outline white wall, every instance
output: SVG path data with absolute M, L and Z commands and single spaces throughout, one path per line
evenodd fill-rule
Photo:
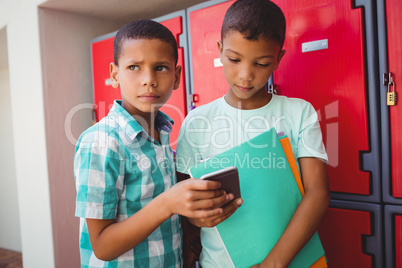
M 91 125 L 91 108 L 82 109 L 74 113 L 74 109 L 82 105 L 91 107 L 93 102 L 91 67 L 90 44 L 91 39 L 107 33 L 115 31 L 122 26 L 121 23 L 108 20 L 95 18 L 71 13 L 42 8 L 39 11 L 43 81 L 43 90 L 46 133 L 46 137 L 51 209 L 54 240 L 55 267 L 62 268 L 79 267 L 79 220 L 74 217 L 76 195 L 73 170 L 73 161 L 75 146 L 75 141 L 83 131 Z
M 83 105 L 88 107 L 93 102 L 90 53 L 90 40 L 101 35 L 114 31 L 122 26 L 122 20 L 110 20 L 42 8 L 37 7 L 46 0 L 0 0 L 0 29 L 7 25 L 7 31 L 9 86 L 9 105 L 1 105 L 0 110 L 1 114 L 8 106 L 12 117 L 12 128 L 1 135 L 10 135 L 14 142 L 7 144 L 14 153 L 14 163 L 10 160 L 8 167 L 10 172 L 15 171 L 17 199 L 15 203 L 19 204 L 19 212 L 14 218 L 19 216 L 20 226 L 20 250 L 22 250 L 24 268 L 44 267 L 48 268 L 79 267 L 78 220 L 74 217 L 75 195 L 73 168 L 74 141 L 82 131 L 91 125 L 91 109 L 83 109 L 76 111 L 65 129 L 65 121 L 74 109 Z M 14 237 L 8 240 L 18 241 L 18 223 L 15 227 L 5 228 L 4 232 L 15 232 Z M 0 184 L 1 189 L 3 180 L 2 170 Z M 6 102 L 2 91 L 0 98 Z M 135 19 L 130 16 L 125 21 Z M 0 77 L 0 83 L 6 81 Z M 69 141 L 68 134 L 73 134 Z
M 17 190 L 17 185 L 15 169 L 14 142 L 12 124 L 12 120 L 10 96 L 9 75 L 8 67 L 0 70 L 0 120 L 1 124 L 0 139 L 0 216 L 0 248 L 4 248 L 21 252 L 21 242 L 19 212 Z M 5 38 L 5 30 L 0 30 L 0 34 L 0 38 Z M 0 49 L 6 49 L 6 47 L 0 47 Z
M 34 1 L 23 1 L 18 7 L 18 11 L 7 21 L 7 37 L 10 79 L 11 105 L 13 124 L 14 146 L 20 217 L 21 237 L 24 268 L 30 268 L 45 267 L 50 268 L 54 267 L 53 239 L 50 206 L 49 184 L 46 145 L 44 109 L 41 64 L 38 16 L 38 10 Z

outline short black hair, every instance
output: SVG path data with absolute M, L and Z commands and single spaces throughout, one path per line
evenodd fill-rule
M 118 60 L 122 52 L 122 45 L 124 41 L 132 39 L 149 39 L 147 40 L 157 39 L 166 42 L 172 46 L 173 52 L 173 56 L 177 65 L 178 56 L 177 43 L 175 37 L 169 29 L 163 25 L 153 20 L 144 19 L 142 20 L 136 20 L 129 23 L 123 26 L 116 34 L 114 41 L 114 61 L 117 66 L 118 64 Z
M 221 30 L 221 38 L 223 39 L 228 32 L 233 31 L 239 31 L 247 40 L 257 40 L 260 38 L 271 40 L 277 42 L 280 46 L 282 48 L 285 39 L 286 25 L 286 19 L 281 9 L 274 3 L 268 0 L 238 0 L 232 4 L 226 12 Z

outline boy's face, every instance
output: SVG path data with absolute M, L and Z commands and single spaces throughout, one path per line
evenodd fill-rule
M 261 107 L 267 103 L 270 99 L 270 95 L 266 91 L 265 86 L 273 71 L 277 69 L 280 61 L 286 51 L 280 51 L 280 46 L 275 41 L 260 38 L 257 40 L 248 40 L 239 32 L 233 31 L 226 34 L 222 41 L 218 41 L 218 47 L 220 54 L 220 59 L 223 65 L 225 76 L 230 88 L 228 93 L 225 98 L 228 103 L 235 107 L 246 109 L 253 109 Z
M 179 85 L 181 66 L 175 66 L 175 60 L 172 45 L 158 39 L 131 39 L 123 41 L 122 51 L 118 60 L 118 66 L 113 63 L 110 66 L 110 70 L 112 82 L 112 86 L 116 88 L 120 85 L 123 107 L 132 115 L 144 115 L 148 113 L 156 112 L 169 98 L 173 89 L 177 89 Z

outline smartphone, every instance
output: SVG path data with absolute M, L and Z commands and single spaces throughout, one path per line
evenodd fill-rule
M 219 181 L 221 184 L 221 189 L 225 190 L 227 193 L 231 193 L 234 195 L 234 199 L 239 198 L 241 197 L 239 179 L 238 170 L 236 166 L 232 166 L 223 169 L 206 174 L 201 176 L 200 179 L 206 180 Z

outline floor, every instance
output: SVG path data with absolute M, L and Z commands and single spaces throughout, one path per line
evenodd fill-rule
M 22 264 L 22 254 L 19 252 L 8 250 L 0 248 L 0 268 L 19 268 L 23 267 Z

